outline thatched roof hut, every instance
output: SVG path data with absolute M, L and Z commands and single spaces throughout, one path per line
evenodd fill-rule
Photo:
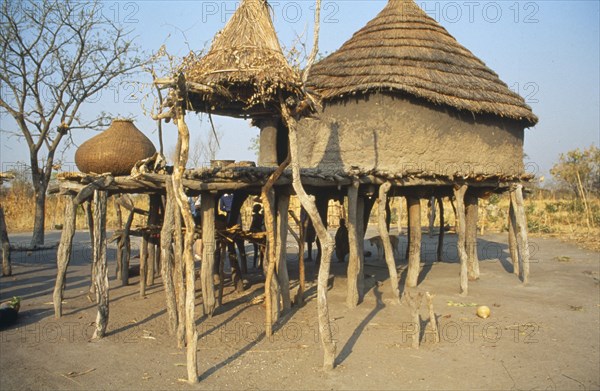
M 444 28 L 428 15 L 411 0 L 390 0 L 387 5 L 380 13 L 333 54 L 313 66 L 308 82 L 328 101 L 348 95 L 370 91 L 394 91 L 407 93 L 434 103 L 445 105 L 475 113 L 486 113 L 522 121 L 528 126 L 534 126 L 538 120 L 522 97 L 510 90 L 506 84 L 499 79 L 498 75 L 453 38 Z
M 459 43 L 440 25 L 416 5 L 413 0 L 390 0 L 385 8 L 334 53 L 314 65 L 308 78 L 309 87 L 322 96 L 324 104 L 318 119 L 304 119 L 300 127 L 302 166 L 330 171 L 390 173 L 394 175 L 421 174 L 431 177 L 496 177 L 500 178 L 519 177 L 524 174 L 523 157 L 524 128 L 535 125 L 539 121 L 521 97 L 510 90 L 492 70 Z
M 268 2 L 264 0 L 243 0 L 233 16 L 215 38 L 208 52 L 203 56 L 192 53 L 184 60 L 181 69 L 186 78 L 192 110 L 238 117 L 250 117 L 271 116 L 280 93 L 284 99 L 291 95 L 297 95 L 300 90 L 300 79 L 298 74 L 288 63 L 284 56 L 272 22 Z

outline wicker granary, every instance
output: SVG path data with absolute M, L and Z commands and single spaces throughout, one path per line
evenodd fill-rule
M 150 157 L 157 152 L 152 142 L 135 126 L 131 120 L 119 119 L 115 119 L 112 123 L 105 131 L 85 142 L 77 149 L 75 156 L 75 161 L 80 171 L 86 173 L 92 173 L 99 174 L 110 173 L 115 176 L 126 175 L 128 176 L 137 161 Z
M 184 59 L 181 69 L 186 79 L 191 109 L 198 112 L 204 112 L 237 117 L 270 117 L 278 106 L 279 93 L 284 99 L 291 95 L 297 95 L 300 90 L 300 79 L 297 72 L 289 65 L 283 54 L 271 19 L 269 6 L 266 0 L 243 0 L 233 16 L 215 38 L 208 52 L 204 56 L 192 53 Z
M 323 97 L 324 108 L 318 119 L 304 120 L 301 127 L 303 166 L 348 171 L 352 166 L 368 171 L 380 171 L 400 174 L 418 171 L 436 176 L 477 175 L 517 176 L 523 173 L 523 143 L 524 129 L 536 124 L 538 119 L 520 96 L 509 89 L 492 70 L 459 43 L 440 25 L 411 0 L 390 0 L 385 8 L 363 28 L 331 55 L 314 65 L 308 79 L 309 86 Z

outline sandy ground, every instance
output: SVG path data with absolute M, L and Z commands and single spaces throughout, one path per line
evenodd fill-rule
M 430 333 L 425 331 L 420 349 L 410 348 L 414 332 L 407 306 L 390 304 L 390 287 L 384 262 L 371 257 L 366 260 L 365 274 L 368 291 L 363 303 L 352 311 L 344 305 L 346 288 L 345 264 L 332 263 L 333 286 L 329 294 L 331 315 L 337 347 L 336 369 L 330 372 L 321 370 L 322 354 L 317 332 L 315 288 L 309 289 L 307 304 L 281 318 L 273 338 L 264 337 L 264 307 L 251 301 L 262 293 L 262 279 L 256 272 L 247 277 L 253 284 L 240 296 L 227 287 L 224 304 L 211 319 L 200 317 L 197 322 L 199 335 L 198 356 L 201 379 L 199 386 L 191 386 L 179 379 L 186 377 L 184 353 L 176 348 L 174 338 L 168 334 L 162 287 L 159 278 L 144 300 L 139 297 L 136 276 L 129 287 L 120 287 L 111 274 L 109 335 L 101 341 L 90 341 L 97 310 L 88 300 L 90 245 L 85 233 L 78 231 L 73 262 L 69 268 L 63 318 L 54 320 L 51 298 L 55 274 L 55 251 L 14 254 L 14 276 L 0 278 L 0 301 L 16 295 L 23 297 L 19 323 L 0 332 L 0 389 L 243 389 L 248 390 L 271 389 L 481 389 L 592 390 L 600 388 L 600 292 L 599 279 L 600 255 L 553 239 L 532 238 L 531 284 L 523 286 L 513 274 L 507 252 L 506 235 L 485 235 L 478 240 L 481 263 L 481 279 L 469 285 L 469 297 L 458 296 L 458 266 L 455 245 L 455 235 L 448 235 L 444 262 L 435 264 L 435 240 L 424 235 L 423 264 L 419 288 L 435 294 L 434 304 L 441 330 L 441 343 L 435 344 Z M 293 290 L 297 288 L 296 248 L 289 242 L 289 260 Z M 472 304 L 487 304 L 493 313 L 487 320 L 477 318 Z M 421 309 L 423 329 L 429 330 L 427 310 Z M 114 249 L 109 252 L 110 272 L 114 272 Z M 404 275 L 405 261 L 396 258 L 399 271 Z M 11 242 L 27 241 L 25 236 L 14 235 Z M 47 241 L 57 240 L 59 233 L 50 232 Z M 367 237 L 376 235 L 371 228 Z

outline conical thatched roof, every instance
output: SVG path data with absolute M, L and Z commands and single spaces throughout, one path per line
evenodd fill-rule
M 370 90 L 401 91 L 429 101 L 476 113 L 488 113 L 526 122 L 527 126 L 534 126 L 539 121 L 522 97 L 510 90 L 491 69 L 460 44 L 440 25 L 411 0 L 390 0 L 385 8 L 372 20 L 360 30 L 337 51 L 313 66 L 307 83 L 327 100 L 349 94 L 362 93 Z
M 187 81 L 206 87 L 196 91 L 198 101 L 192 102 L 198 111 L 209 111 L 229 115 L 248 115 L 265 110 L 277 97 L 278 91 L 283 92 L 284 97 L 299 92 L 300 79 L 296 71 L 291 68 L 283 54 L 271 19 L 269 6 L 266 0 L 243 0 L 233 16 L 215 38 L 208 53 L 201 58 L 192 54 L 185 59 L 182 68 Z M 190 90 L 194 92 L 193 86 Z

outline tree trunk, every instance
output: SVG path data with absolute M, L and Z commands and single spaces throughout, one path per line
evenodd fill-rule
M 365 288 L 364 285 L 364 243 L 365 231 L 364 224 L 365 196 L 359 194 L 357 199 L 356 216 L 357 243 L 358 247 L 358 276 L 357 280 L 358 300 L 359 303 L 363 301 Z
M 34 223 L 31 245 L 33 247 L 45 244 L 44 243 L 45 227 L 45 217 L 46 195 L 47 183 L 42 179 L 43 174 L 35 174 L 35 170 L 32 166 L 32 176 L 34 191 L 35 208 Z
M 57 276 L 54 289 L 53 297 L 53 301 L 55 313 L 55 318 L 60 318 L 62 315 L 62 302 L 67 269 L 70 261 L 72 249 L 72 244 L 75 231 L 76 219 L 76 206 L 73 201 L 74 196 L 67 196 L 65 204 L 64 217 L 63 225 L 60 242 L 57 252 Z
M 378 211 L 378 224 L 379 232 L 383 245 L 386 263 L 389 271 L 392 294 L 394 301 L 399 303 L 400 297 L 399 287 L 398 286 L 399 282 L 394 257 L 393 248 L 391 244 L 387 221 L 387 194 L 391 187 L 390 182 L 386 182 L 379 187 Z
M 106 332 L 109 314 L 109 288 L 106 249 L 106 219 L 107 193 L 97 189 L 94 193 L 94 258 L 95 280 L 94 280 L 98 310 L 93 338 L 103 338 Z
M 466 229 L 465 205 L 464 201 L 467 185 L 461 185 L 454 188 L 454 193 L 456 200 L 456 229 L 458 238 L 457 241 L 457 248 L 460 261 L 460 294 L 467 297 L 468 291 L 468 258 L 465 241 L 466 241 Z
M 4 212 L 2 204 L 0 207 L 0 239 L 2 258 L 2 276 L 11 276 L 12 274 L 11 258 L 10 249 L 10 243 L 8 235 Z
M 406 196 L 409 221 L 409 234 L 408 257 L 408 263 L 407 274 L 405 282 L 405 287 L 416 287 L 418 283 L 418 278 L 420 270 L 421 234 L 421 204 L 419 198 L 412 196 Z
M 174 203 L 173 208 L 174 230 L 174 247 L 173 245 L 174 263 L 173 278 L 176 292 L 177 308 L 177 313 L 178 317 L 177 324 L 177 336 L 176 336 L 178 348 L 183 348 L 185 345 L 185 295 L 183 275 L 185 269 L 182 258 L 183 250 L 182 228 L 181 215 L 178 207 Z M 173 193 L 173 202 L 176 202 L 174 198 L 175 196 Z M 204 290 L 202 293 L 204 298 Z M 172 189 L 172 183 L 170 185 Z
M 348 187 L 348 226 L 349 248 L 349 256 L 347 272 L 347 290 L 346 305 L 350 308 L 356 307 L 359 303 L 360 298 L 358 288 L 358 280 L 360 271 L 360 247 L 358 242 L 359 238 L 359 230 L 357 224 L 357 213 L 359 184 L 358 180 L 353 180 L 352 185 Z
M 477 233 L 478 211 L 478 198 L 470 192 L 467 192 L 465 196 L 465 204 L 466 222 L 465 231 L 466 249 L 468 260 L 468 277 L 471 281 L 479 279 L 480 274 L 479 267 L 479 263 L 477 251 Z

